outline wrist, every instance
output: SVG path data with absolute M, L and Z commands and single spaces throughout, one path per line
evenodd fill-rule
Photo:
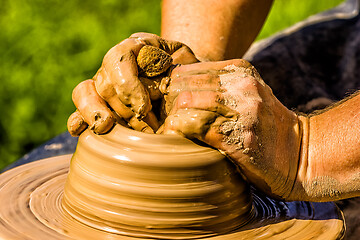
M 300 181 L 299 187 L 303 194 L 302 200 L 317 201 L 330 201 L 357 196 L 360 191 L 358 180 L 359 172 L 360 148 L 359 150 L 360 130 L 360 123 L 357 116 L 360 111 L 359 96 L 355 94 L 343 101 L 327 109 L 319 114 L 312 114 L 308 121 L 307 154 L 304 152 L 303 162 L 299 171 Z
M 294 186 L 289 196 L 289 200 L 308 200 L 308 195 L 304 189 L 304 183 L 306 183 L 307 176 L 309 165 L 308 159 L 309 151 L 309 147 L 310 125 L 310 117 L 303 115 L 298 115 L 299 130 L 300 144 L 298 158 L 298 167 L 296 177 L 294 182 Z
M 281 104 L 280 109 L 274 113 L 279 117 L 275 121 L 277 128 L 277 135 L 275 143 L 274 141 L 275 156 L 274 156 L 276 163 L 275 167 L 279 169 L 278 178 L 283 179 L 281 185 L 279 185 L 278 194 L 281 197 L 286 200 L 292 200 L 292 194 L 298 178 L 298 171 L 301 157 L 306 150 L 302 148 L 303 142 L 304 127 L 306 130 L 306 121 L 307 117 L 298 115 Z

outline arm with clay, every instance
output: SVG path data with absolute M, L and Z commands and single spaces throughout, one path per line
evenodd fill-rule
M 231 60 L 220 62 L 204 62 L 179 67 L 173 70 L 171 77 L 171 83 L 168 89 L 166 110 L 168 115 L 161 130 L 167 134 L 178 134 L 190 138 L 196 138 L 220 150 L 233 161 L 248 180 L 269 195 L 287 200 L 327 201 L 351 197 L 359 195 L 360 185 L 359 179 L 360 173 L 360 123 L 358 117 L 360 113 L 359 94 L 333 108 L 318 115 L 300 116 L 289 110 L 274 96 L 270 88 L 264 82 L 254 68 L 247 62 L 243 60 Z

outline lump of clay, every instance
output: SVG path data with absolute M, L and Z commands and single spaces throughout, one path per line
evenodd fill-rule
M 137 60 L 139 70 L 139 74 L 146 77 L 154 77 L 159 75 L 167 70 L 171 65 L 173 60 L 171 56 L 166 52 L 156 47 L 147 45 L 147 46 L 142 47 L 138 55 Z

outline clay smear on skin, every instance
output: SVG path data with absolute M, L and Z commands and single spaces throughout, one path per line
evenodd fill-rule
M 244 148 L 244 139 L 243 135 L 246 127 L 241 120 L 241 116 L 239 116 L 235 119 L 231 119 L 221 124 L 219 128 L 219 132 L 224 135 L 223 141 L 230 145 L 234 145 L 235 149 L 239 150 L 244 149 L 243 153 L 248 154 L 250 150 L 249 148 Z M 250 68 L 238 67 L 234 65 L 229 65 L 224 68 L 226 73 L 219 75 L 221 89 L 225 92 L 229 92 L 233 91 L 234 82 L 238 81 L 249 76 L 256 78 L 258 78 L 253 69 L 254 68 Z M 235 111 L 238 106 L 239 100 L 235 97 L 230 95 L 224 94 L 224 98 L 219 102 Z
M 343 197 L 345 193 L 351 193 L 356 192 L 357 186 L 360 179 L 360 173 L 355 174 L 345 182 L 342 182 L 332 177 L 328 176 L 319 176 L 314 178 L 310 181 L 303 184 L 304 189 L 307 194 L 313 199 L 319 199 L 332 201 L 335 199 L 339 198 L 339 195 Z M 346 197 L 354 197 L 350 195 Z

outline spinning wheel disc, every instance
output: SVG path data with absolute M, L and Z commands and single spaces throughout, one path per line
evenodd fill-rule
M 45 159 L 21 166 L 3 173 L 0 177 L 0 239 L 130 239 L 140 239 L 117 234 L 112 232 L 95 229 L 82 222 L 78 221 L 72 217 L 63 209 L 61 204 L 64 186 L 69 167 L 71 155 L 62 156 Z M 338 239 L 343 238 L 344 230 L 344 223 L 342 215 L 333 203 L 280 202 L 272 200 L 255 192 L 253 198 L 257 214 L 251 223 L 228 234 L 205 238 L 213 240 L 230 239 Z

